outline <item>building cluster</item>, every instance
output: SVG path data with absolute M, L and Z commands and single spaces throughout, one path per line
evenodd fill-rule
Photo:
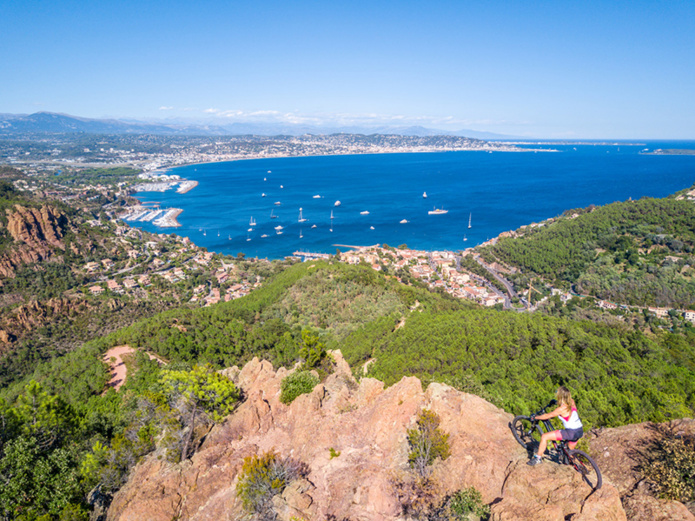
M 455 297 L 470 300 L 485 306 L 492 306 L 504 303 L 505 297 L 480 277 L 468 272 L 460 266 L 460 258 L 455 253 L 447 251 L 435 251 L 431 252 L 418 250 L 385 248 L 377 246 L 371 246 L 356 249 L 350 252 L 341 254 L 340 259 L 344 262 L 352 264 L 366 263 L 376 270 L 384 269 L 397 275 L 399 270 L 404 270 L 413 277 L 423 282 L 432 289 L 440 288 Z
M 82 271 L 94 279 L 84 289 L 86 293 L 96 296 L 108 293 L 131 296 L 137 298 L 146 298 L 151 291 L 160 292 L 163 285 L 175 285 L 203 272 L 212 273 L 209 281 L 193 288 L 193 296 L 188 301 L 206 306 L 242 297 L 260 285 L 260 279 L 237 273 L 237 269 L 234 263 L 225 263 L 223 259 L 211 252 L 205 251 L 195 246 L 189 239 L 161 234 L 148 241 L 139 240 L 141 231 L 125 226 L 118 226 L 115 231 L 123 249 L 116 259 L 108 258 L 87 262 L 82 267 Z

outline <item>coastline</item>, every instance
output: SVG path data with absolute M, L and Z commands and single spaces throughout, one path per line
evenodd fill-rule
M 171 208 L 165 212 L 164 216 L 153 221 L 153 224 L 161 228 L 177 228 L 183 226 L 178 222 L 177 218 L 182 212 L 183 214 L 183 209 L 175 208 Z

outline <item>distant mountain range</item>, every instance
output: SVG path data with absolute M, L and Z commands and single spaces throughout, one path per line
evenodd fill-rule
M 165 121 L 147 122 L 135 120 L 105 119 L 94 119 L 49 112 L 39 112 L 32 114 L 0 114 L 0 134 L 5 136 L 22 133 L 48 133 L 124 134 L 193 135 L 262 135 L 266 136 L 285 135 L 302 135 L 306 134 L 323 135 L 340 133 L 359 134 L 391 134 L 409 136 L 430 136 L 441 135 L 460 136 L 488 140 L 516 138 L 514 136 L 464 129 L 457 131 L 449 131 L 427 128 L 420 126 L 394 127 L 384 126 L 374 127 L 352 126 L 316 126 L 273 122 L 259 123 L 245 123 L 239 122 L 223 125 L 213 125 L 202 123 L 169 122 Z

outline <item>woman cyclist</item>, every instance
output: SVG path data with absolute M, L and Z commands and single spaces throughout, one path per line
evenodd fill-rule
M 570 449 L 574 448 L 579 440 L 583 435 L 583 427 L 578 415 L 577 408 L 569 390 L 562 385 L 556 392 L 556 399 L 559 406 L 552 411 L 544 414 L 535 416 L 535 420 L 546 420 L 555 417 L 559 417 L 563 424 L 564 429 L 547 432 L 542 434 L 537 453 L 527 464 L 533 466 L 543 463 L 541 457 L 545 451 L 549 440 L 563 440 L 567 442 Z

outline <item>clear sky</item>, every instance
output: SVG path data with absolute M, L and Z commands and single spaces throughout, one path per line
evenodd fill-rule
M 695 138 L 695 0 L 557 0 L 347 1 L 185 0 L 113 1 L 61 0 L 2 0 L 0 10 L 0 113 L 62 112 L 78 116 L 153 119 L 183 118 L 219 122 L 275 120 L 334 124 L 415 125 L 451 130 L 466 128 L 516 135 L 555 138 Z

